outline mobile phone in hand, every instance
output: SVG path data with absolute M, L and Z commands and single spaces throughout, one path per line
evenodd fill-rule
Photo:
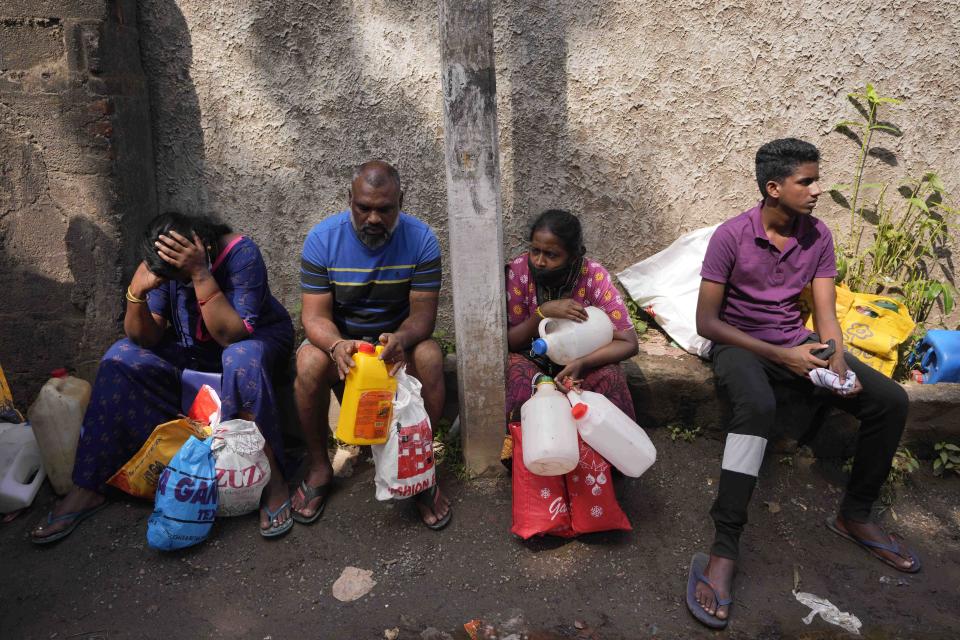
M 834 339 L 830 339 L 826 342 L 827 346 L 820 349 L 811 351 L 811 354 L 822 360 L 827 360 L 836 352 L 836 345 Z

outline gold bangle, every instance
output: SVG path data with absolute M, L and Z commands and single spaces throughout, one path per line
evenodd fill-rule
M 146 302 L 146 298 L 141 299 L 136 297 L 132 292 L 129 286 L 128 287 L 125 294 L 125 299 L 129 302 L 137 304 L 142 304 Z
M 538 315 L 541 319 L 545 319 L 545 317 L 542 312 L 540 306 L 538 304 L 535 311 L 537 316 Z

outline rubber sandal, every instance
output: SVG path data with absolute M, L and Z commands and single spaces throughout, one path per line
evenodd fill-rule
M 724 629 L 728 624 L 733 601 L 731 590 L 731 598 L 724 599 L 720 598 L 715 588 L 703 573 L 709 561 L 709 555 L 702 553 L 696 553 L 692 558 L 688 574 L 688 579 L 686 595 L 686 601 L 687 607 L 693 616 L 704 625 L 714 629 Z M 696 587 L 699 582 L 704 583 L 713 593 L 718 606 L 728 606 L 728 617 L 724 619 L 719 618 L 705 610 L 696 599 Z
M 270 527 L 266 529 L 259 527 L 260 535 L 265 538 L 272 538 L 280 536 L 288 532 L 294 526 L 294 520 L 289 518 L 280 524 L 275 523 L 278 515 L 288 508 L 292 510 L 289 498 L 274 511 L 270 511 L 269 507 L 265 507 Z
M 857 537 L 852 534 L 837 527 L 834 518 L 830 516 L 825 523 L 828 528 L 838 535 L 856 544 L 867 551 L 877 559 L 897 570 L 906 573 L 918 573 L 922 567 L 918 556 L 895 540 L 890 544 L 879 543 Z M 912 560 L 910 568 L 904 568 L 892 560 L 876 553 L 881 550 L 890 552 L 901 558 Z M 892 535 L 883 533 L 892 539 Z
M 322 499 L 314 512 L 311 516 L 304 516 L 299 512 L 291 508 L 292 516 L 293 520 L 298 523 L 307 525 L 313 523 L 322 516 L 326 504 L 327 498 L 332 488 L 333 481 L 331 480 L 326 484 L 315 487 L 307 485 L 305 481 L 302 481 L 298 489 L 304 495 L 303 504 L 306 505 L 318 497 Z
M 41 537 L 37 537 L 31 534 L 30 538 L 33 543 L 39 545 L 48 544 L 63 539 L 73 532 L 81 522 L 107 506 L 107 502 L 105 501 L 94 507 L 54 517 L 52 510 L 47 516 L 47 526 L 62 521 L 70 521 L 70 524 L 65 528 L 48 536 Z
M 428 505 L 431 510 L 435 513 L 436 501 L 436 497 L 439 492 L 438 486 L 435 483 L 431 488 L 417 495 L 416 500 L 418 504 L 424 505 Z M 448 505 L 448 510 L 444 517 L 431 524 L 426 524 L 421 513 L 421 520 L 425 526 L 432 530 L 439 531 L 448 525 L 452 518 L 453 511 L 452 506 Z

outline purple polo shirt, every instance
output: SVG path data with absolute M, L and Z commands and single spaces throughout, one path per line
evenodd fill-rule
M 719 317 L 727 323 L 762 341 L 779 346 L 797 346 L 812 332 L 803 326 L 799 293 L 816 278 L 834 278 L 837 274 L 832 234 L 824 223 L 811 215 L 800 215 L 796 235 L 788 239 L 782 252 L 768 240 L 761 221 L 761 203 L 721 224 L 711 238 L 702 264 L 701 278 L 727 285 Z

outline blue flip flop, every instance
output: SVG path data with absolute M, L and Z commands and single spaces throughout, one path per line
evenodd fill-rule
M 720 598 L 716 590 L 703 573 L 709 561 L 708 555 L 703 553 L 695 553 L 691 561 L 688 577 L 686 596 L 686 603 L 689 610 L 694 617 L 704 625 L 714 629 L 725 629 L 729 620 L 730 606 L 733 601 L 732 597 L 725 599 Z M 728 606 L 728 619 L 721 619 L 709 613 L 696 601 L 696 587 L 699 582 L 704 583 L 712 590 L 718 606 Z
M 910 550 L 903 546 L 890 535 L 885 534 L 892 540 L 892 544 L 885 544 L 863 539 L 837 527 L 833 517 L 828 517 L 825 524 L 828 528 L 838 535 L 856 544 L 884 563 L 899 571 L 907 573 L 916 573 L 920 571 L 921 565 L 919 557 Z M 911 560 L 911 568 L 903 568 L 893 561 L 877 553 L 879 550 L 887 551 L 901 558 Z
M 30 539 L 34 544 L 41 545 L 52 543 L 67 537 L 81 522 L 107 506 L 107 502 L 105 501 L 97 506 L 74 512 L 64 514 L 54 517 L 52 511 L 48 514 L 46 520 L 48 526 L 58 522 L 69 521 L 68 526 L 61 530 L 48 536 L 38 537 L 31 534 Z
M 292 513 L 290 500 L 288 499 L 278 507 L 275 511 L 271 511 L 269 507 L 265 507 L 270 527 L 266 529 L 259 528 L 261 536 L 265 538 L 274 538 L 282 535 L 288 532 L 294 526 L 294 521 L 292 517 L 279 524 L 276 523 L 277 516 L 285 510 L 290 509 Z

